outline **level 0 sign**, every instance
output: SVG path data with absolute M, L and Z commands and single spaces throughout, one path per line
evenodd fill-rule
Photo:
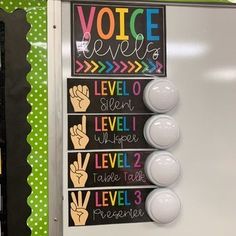
M 153 80 L 147 79 L 143 80 L 131 79 L 92 79 L 74 79 L 70 78 L 67 80 L 68 94 L 68 113 L 77 113 L 81 112 L 92 113 L 152 113 L 145 105 L 143 101 L 143 92 L 147 84 Z
M 72 11 L 72 75 L 76 76 L 91 75 L 131 75 L 133 76 L 147 74 L 164 76 L 166 72 L 165 56 L 165 7 L 155 4 L 149 6 L 146 4 L 141 4 L 134 7 L 127 2 L 125 5 L 113 3 L 94 3 L 92 4 L 84 2 L 77 3 L 73 2 L 71 7 Z

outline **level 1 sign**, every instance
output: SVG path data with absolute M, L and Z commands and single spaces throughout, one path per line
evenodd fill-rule
M 144 125 L 150 116 L 151 115 L 68 115 L 68 150 L 76 150 L 113 149 L 121 149 L 126 148 L 130 149 L 135 148 L 146 148 L 150 149 L 152 147 L 145 141 L 143 133 Z
M 115 3 L 88 3 L 82 1 L 79 3 L 72 3 L 72 17 L 71 21 L 72 29 L 72 75 L 77 76 L 82 75 L 102 75 L 106 74 L 113 75 L 134 75 L 132 76 L 147 74 L 164 76 L 166 73 L 165 57 L 166 52 L 165 31 L 165 7 L 157 4 L 148 5 L 146 4 L 136 4 L 138 6 L 133 6 L 134 4 L 128 3 L 124 5 Z

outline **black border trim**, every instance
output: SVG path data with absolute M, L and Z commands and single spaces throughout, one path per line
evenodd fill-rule
M 30 112 L 31 108 L 26 98 L 30 90 L 30 85 L 25 78 L 30 70 L 30 65 L 27 61 L 27 55 L 30 49 L 30 44 L 26 41 L 26 36 L 30 28 L 30 24 L 27 22 L 26 15 L 26 11 L 17 9 L 12 13 L 7 13 L 0 8 L 0 21 L 5 22 L 5 98 L 6 132 L 6 175 L 7 205 L 7 234 L 3 236 L 14 236 L 18 235 L 27 236 L 31 236 L 31 231 L 27 224 L 27 220 L 31 213 L 31 210 L 27 203 L 27 199 L 31 192 L 31 188 L 28 184 L 27 179 L 31 172 L 31 168 L 27 161 L 27 158 L 31 150 L 30 146 L 27 142 L 27 136 L 30 132 L 31 128 L 27 121 L 27 116 Z

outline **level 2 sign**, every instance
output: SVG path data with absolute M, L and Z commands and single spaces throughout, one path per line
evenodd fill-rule
M 106 74 L 119 75 L 135 75 L 151 74 L 164 76 L 166 72 L 165 57 L 165 7 L 157 4 L 148 5 L 144 4 L 133 7 L 130 3 L 125 3 L 125 5 L 113 3 L 95 3 L 92 5 L 89 3 L 82 2 L 78 3 L 72 3 L 72 65 L 72 75 L 76 76 L 81 75 L 102 75 Z
M 152 185 L 145 174 L 144 167 L 146 159 L 150 155 L 150 151 L 107 151 L 101 152 L 80 152 L 76 153 L 74 152 L 68 154 L 68 187 L 71 188 L 93 187 L 116 186 L 137 186 Z

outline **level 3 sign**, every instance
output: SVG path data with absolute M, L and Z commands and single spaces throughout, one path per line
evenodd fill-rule
M 145 209 L 145 200 L 147 196 L 154 188 L 147 188 L 145 189 L 126 189 L 94 190 L 70 191 L 68 194 L 69 204 L 70 208 L 68 213 L 69 217 L 69 226 L 78 226 L 122 223 L 149 222 L 151 221 Z

